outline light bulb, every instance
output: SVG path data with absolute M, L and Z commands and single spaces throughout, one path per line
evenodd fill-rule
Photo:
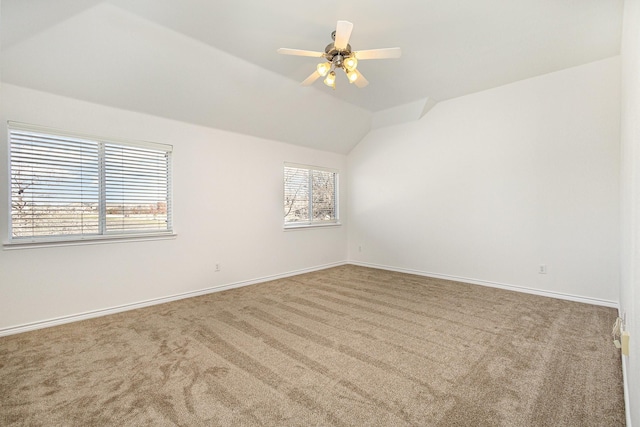
M 354 83 L 358 78 L 358 74 L 354 71 L 352 70 L 348 70 L 347 69 L 346 74 L 350 83 Z
M 317 70 L 320 75 L 324 77 L 325 76 L 326 76 L 329 71 L 331 67 L 331 64 L 328 62 L 324 62 L 326 63 L 321 63 L 317 65 Z
M 331 71 L 327 76 L 324 81 L 324 82 L 326 85 L 335 89 L 335 81 L 336 75 L 334 71 Z
M 350 56 L 344 60 L 344 64 L 345 68 L 349 70 L 353 70 L 356 69 L 357 65 L 357 58 L 354 56 Z

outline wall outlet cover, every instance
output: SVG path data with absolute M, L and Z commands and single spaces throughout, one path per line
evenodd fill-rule
M 629 345 L 630 335 L 628 331 L 623 331 L 621 334 L 621 350 L 623 355 L 628 356 L 629 356 Z

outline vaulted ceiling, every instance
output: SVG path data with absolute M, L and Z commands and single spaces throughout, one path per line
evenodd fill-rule
M 4 82 L 125 109 L 341 153 L 347 153 L 374 127 L 417 119 L 437 102 L 535 76 L 609 57 L 619 54 L 623 0 L 429 0 L 395 1 L 370 0 L 309 2 L 297 0 L 266 1 L 260 0 L 0 0 L 1 77 Z M 371 83 L 362 90 L 348 83 L 345 76 L 338 76 L 336 91 L 317 81 L 311 88 L 298 85 L 315 69 L 318 59 L 277 55 L 276 50 L 281 47 L 323 51 L 338 20 L 347 20 L 355 23 L 350 42 L 354 50 L 401 46 L 403 54 L 399 59 L 361 61 L 358 68 Z

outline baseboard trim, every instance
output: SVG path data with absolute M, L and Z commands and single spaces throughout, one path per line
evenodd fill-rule
M 33 322 L 16 326 L 6 327 L 0 329 L 0 337 L 56 326 L 64 324 L 108 315 L 165 303 L 227 290 L 261 283 L 311 272 L 339 266 L 347 264 L 346 260 L 308 268 L 300 269 L 278 274 L 277 274 L 210 287 L 204 289 L 177 294 L 165 297 L 161 297 L 133 303 L 102 309 L 94 310 L 82 313 Z
M 348 261 L 349 264 L 397 272 L 460 282 L 478 285 L 543 296 L 559 299 L 615 308 L 619 308 L 619 303 L 614 301 L 580 296 L 550 291 L 540 290 L 526 287 L 470 278 L 411 269 L 390 266 L 372 263 L 357 261 Z
M 0 337 L 31 331 L 122 312 L 183 299 L 261 283 L 348 264 L 379 269 L 461 282 L 527 293 L 596 305 L 618 308 L 617 302 L 529 288 L 501 283 L 410 269 L 357 261 L 341 261 L 312 267 L 241 281 L 163 297 L 101 309 L 14 326 L 0 328 Z
M 629 386 L 627 373 L 628 369 L 627 366 L 628 356 L 621 355 L 622 365 L 623 387 L 625 407 L 626 427 L 632 427 L 631 414 L 630 404 L 629 397 Z

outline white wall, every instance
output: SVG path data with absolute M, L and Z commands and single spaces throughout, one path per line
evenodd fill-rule
M 341 173 L 341 215 L 346 219 L 346 156 L 169 120 L 74 100 L 10 85 L 1 86 L 0 145 L 0 176 L 7 177 L 7 120 L 29 123 L 94 135 L 172 144 L 174 148 L 173 165 L 174 224 L 178 237 L 173 240 L 119 243 L 0 251 L 0 329 L 192 291 L 340 262 L 346 259 L 346 226 L 284 232 L 282 225 L 283 161 L 337 168 Z M 0 236 L 7 237 L 7 185 L 0 186 Z M 221 263 L 221 272 L 214 272 L 214 263 Z
M 620 73 L 619 58 L 615 57 L 439 103 L 420 121 L 372 131 L 349 155 L 349 256 L 352 261 L 426 273 L 522 287 L 589 298 L 616 305 L 618 298 L 619 272 L 619 173 Z M 548 274 L 537 274 L 540 263 L 547 266 Z
M 622 160 L 622 229 L 621 284 L 620 301 L 621 313 L 626 316 L 626 328 L 630 333 L 630 356 L 623 359 L 627 376 L 629 405 L 631 421 L 636 426 L 640 425 L 640 274 L 640 223 L 638 216 L 640 209 L 640 158 L 640 86 L 640 2 L 627 0 L 625 6 L 623 26 L 622 56 L 622 117 L 621 138 Z

